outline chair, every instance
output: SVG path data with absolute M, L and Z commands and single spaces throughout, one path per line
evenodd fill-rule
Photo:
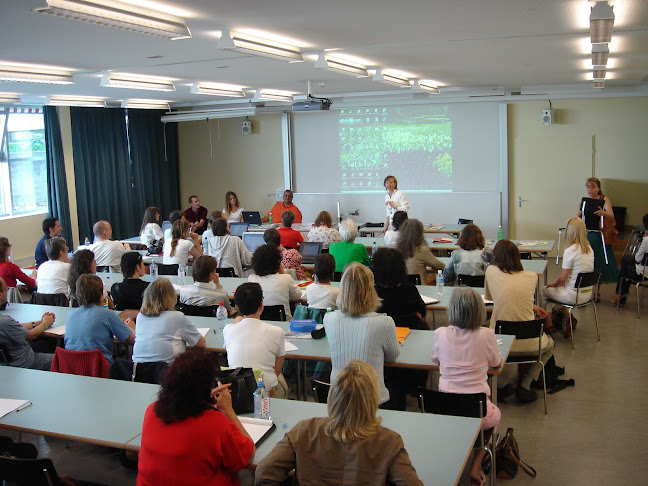
M 142 383 L 159 384 L 162 372 L 169 366 L 166 362 L 157 362 L 139 363 L 124 359 L 118 358 L 113 361 L 110 365 L 108 378 L 117 380 L 138 382 Z
M 592 305 L 594 310 L 597 336 L 597 340 L 600 341 L 600 337 L 598 323 L 598 317 L 596 308 L 594 287 L 598 286 L 600 275 L 600 271 L 593 271 L 595 272 L 583 273 L 579 273 L 576 280 L 576 287 L 577 293 L 576 300 L 576 304 L 567 304 L 550 299 L 547 299 L 545 303 L 545 307 L 550 303 L 554 303 L 569 308 L 569 322 L 565 325 L 569 325 L 572 331 L 571 336 L 572 349 L 574 349 L 574 334 L 572 324 L 572 313 L 573 309 L 584 307 L 588 305 Z M 581 296 L 585 296 L 588 297 L 587 301 L 580 304 L 577 303 L 581 300 Z
M 95 377 L 108 378 L 109 370 L 109 364 L 103 354 L 100 350 L 79 351 L 67 350 L 57 346 L 51 366 L 50 371 L 78 375 Z
M 328 383 L 313 379 L 312 382 L 312 389 L 314 398 L 317 403 L 327 403 L 328 395 L 330 388 L 330 383 Z
M 334 272 L 333 281 L 334 282 L 340 282 L 342 277 L 343 272 Z
M 8 289 L 7 302 L 12 303 L 23 303 L 22 297 L 20 292 L 17 288 L 13 287 L 8 287 Z
M 540 363 L 542 367 L 543 387 L 543 393 L 545 413 L 547 415 L 547 400 L 546 381 L 544 369 L 544 363 L 540 360 L 542 353 L 541 338 L 543 334 L 544 323 L 544 319 L 537 319 L 529 321 L 497 321 L 495 328 L 497 334 L 513 335 L 516 339 L 538 339 L 538 355 L 518 356 L 515 357 L 509 356 L 505 365 L 514 364 Z
M 215 305 L 209 306 L 200 306 L 180 303 L 178 309 L 184 314 L 188 316 L 216 317 L 216 312 L 219 306 Z
M 12 457 L 0 456 L 0 480 L 3 480 L 10 484 L 18 486 L 64 486 L 72 484 L 80 486 L 107 486 L 97 483 L 77 480 L 63 476 L 64 482 L 58 475 L 51 459 L 47 458 L 43 459 L 25 459 Z
M 421 285 L 421 278 L 419 274 L 408 274 L 407 277 L 409 282 L 415 285 Z
M 419 390 L 419 406 L 423 412 L 444 415 L 467 417 L 483 419 L 486 415 L 487 411 L 487 398 L 485 393 L 475 393 L 469 394 L 449 393 L 430 390 L 421 387 Z M 494 455 L 491 449 L 486 446 L 488 438 L 485 437 L 483 428 L 480 428 L 479 436 L 475 446 L 481 449 L 486 450 L 490 457 L 491 464 L 493 464 Z M 492 468 L 490 475 L 490 484 L 495 485 L 495 473 Z
M 265 306 L 261 315 L 260 318 L 262 320 L 279 321 L 284 322 L 286 321 L 286 315 L 284 307 L 282 304 L 278 305 Z
M 457 277 L 457 286 L 478 287 L 484 287 L 485 276 L 483 275 L 475 276 L 471 275 L 459 274 Z
M 178 269 L 179 265 L 177 264 L 165 264 L 159 263 L 158 265 L 157 263 L 158 271 L 158 275 L 166 275 L 170 276 L 179 274 L 178 273 Z
M 238 276 L 236 275 L 233 267 L 223 267 L 221 268 L 216 268 L 216 273 L 218 273 L 219 277 L 234 277 Z
M 0 344 L 0 363 L 2 363 L 6 365 L 8 365 L 11 359 L 10 355 L 7 350 L 6 345 L 2 344 L 1 346 Z
M 474 220 L 470 219 L 459 218 L 457 224 L 464 225 L 471 224 L 474 222 L 472 221 Z
M 419 317 L 418 313 L 409 313 L 404 315 L 391 316 L 395 323 L 396 327 L 407 327 L 411 329 L 422 330 L 429 330 L 429 327 L 427 323 L 423 318 Z
M 637 308 L 637 319 L 640 319 L 640 309 L 639 288 L 642 287 L 642 300 L 643 298 L 643 288 L 648 287 L 648 252 L 643 256 L 641 264 L 644 269 L 643 273 L 638 277 L 633 277 L 627 276 L 622 278 L 621 284 L 623 284 L 623 281 L 628 281 L 635 285 L 636 290 Z M 617 310 L 619 309 L 620 303 L 620 298 L 617 302 Z
M 64 293 L 55 294 L 47 294 L 36 292 L 34 292 L 28 302 L 29 304 L 46 305 L 64 307 L 69 307 L 69 300 Z

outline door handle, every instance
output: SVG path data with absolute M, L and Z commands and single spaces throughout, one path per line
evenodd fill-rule
M 527 202 L 527 200 L 526 199 L 522 199 L 522 197 L 520 194 L 518 197 L 518 204 L 520 209 L 522 206 L 522 202 Z

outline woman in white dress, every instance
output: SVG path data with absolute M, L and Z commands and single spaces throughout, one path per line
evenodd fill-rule
M 232 191 L 228 191 L 225 196 L 225 207 L 222 212 L 228 222 L 243 222 L 243 208 L 241 208 L 237 195 Z
M 148 207 L 145 212 L 140 231 L 140 242 L 148 247 L 154 242 L 159 241 L 162 245 L 164 238 L 163 233 L 159 224 L 159 208 L 155 207 Z
M 173 223 L 171 234 L 172 238 L 165 241 L 163 249 L 163 264 L 167 265 L 178 264 L 182 264 L 187 265 L 190 254 L 195 258 L 203 254 L 202 249 L 195 246 L 191 239 L 189 241 L 189 224 L 184 218 Z
M 388 229 L 393 229 L 392 222 L 393 215 L 397 211 L 403 211 L 407 212 L 410 207 L 405 194 L 397 188 L 398 183 L 396 177 L 392 175 L 388 175 L 384 180 L 384 186 L 387 192 L 385 197 L 386 215 L 386 219 L 385 226 L 383 230 L 384 235 Z

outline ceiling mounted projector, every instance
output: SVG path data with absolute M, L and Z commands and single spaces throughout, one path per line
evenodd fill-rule
M 292 106 L 292 111 L 296 112 L 311 111 L 324 111 L 329 110 L 332 103 L 331 99 L 319 98 L 312 98 L 307 101 L 294 103 Z

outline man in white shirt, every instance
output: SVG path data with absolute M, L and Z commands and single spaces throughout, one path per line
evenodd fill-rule
M 121 256 L 125 253 L 125 249 L 122 243 L 118 241 L 111 241 L 112 231 L 111 225 L 106 221 L 98 221 L 93 228 L 93 232 L 95 236 L 95 242 L 88 247 L 94 254 L 97 267 L 99 272 L 104 269 L 100 267 L 110 267 L 110 272 L 121 273 Z
M 41 264 L 38 270 L 36 281 L 38 289 L 38 293 L 45 294 L 65 294 L 69 299 L 68 277 L 70 269 L 69 259 L 67 254 L 68 250 L 66 242 L 63 238 L 57 237 L 45 240 L 45 246 L 49 260 Z

